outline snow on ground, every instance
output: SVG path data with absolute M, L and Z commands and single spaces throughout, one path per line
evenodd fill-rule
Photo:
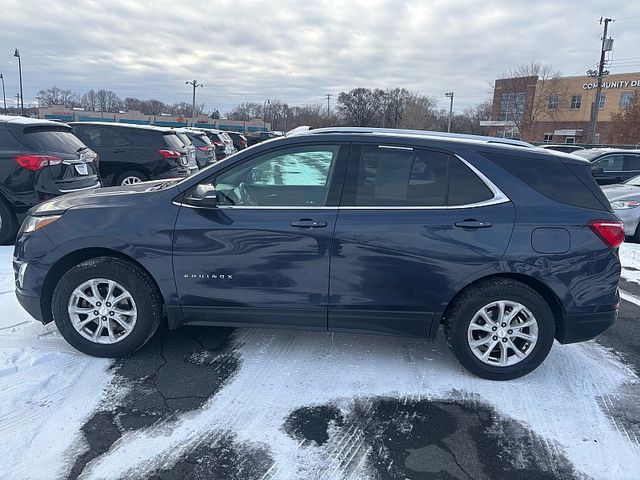
M 65 460 L 73 450 L 81 446 L 80 428 L 101 400 L 103 390 L 108 384 L 111 377 L 107 371 L 110 361 L 84 356 L 65 343 L 53 325 L 43 326 L 28 315 L 18 303 L 14 293 L 14 281 L 11 260 L 13 247 L 0 247 L 0 439 L 1 476 L 9 471 L 9 478 L 58 478 L 62 476 L 69 462 Z
M 344 450 L 354 448 L 358 433 L 316 449 L 300 448 L 300 442 L 287 435 L 281 427 L 290 413 L 299 407 L 333 404 L 348 413 L 355 400 L 383 397 L 417 400 L 464 400 L 489 405 L 501 416 L 516 420 L 549 442 L 549 450 L 559 448 L 578 471 L 599 479 L 636 478 L 640 467 L 639 439 L 611 414 L 630 387 L 637 393 L 640 384 L 636 375 L 596 342 L 564 346 L 556 344 L 546 362 L 529 376 L 512 382 L 491 382 L 471 376 L 457 363 L 441 337 L 436 341 L 378 336 L 244 329 L 236 331 L 234 342 L 242 364 L 228 383 L 199 409 L 123 435 L 108 452 L 89 463 L 81 478 L 142 478 L 160 467 L 168 467 L 201 442 L 222 439 L 231 431 L 237 441 L 252 446 L 268 448 L 274 460 L 271 478 L 306 478 L 310 472 L 323 472 L 322 478 L 343 478 Z M 11 266 L 11 248 L 1 247 L 0 254 L 0 423 L 2 470 L 12 478 L 54 478 L 66 475 L 75 457 L 85 447 L 79 429 L 105 397 L 105 390 L 113 378 L 107 370 L 110 362 L 78 354 L 68 346 L 51 325 L 44 327 L 29 318 L 14 299 Z M 640 248 L 626 245 L 621 250 L 623 265 L 640 269 Z M 348 473 L 353 479 L 366 477 L 365 464 Z M 624 275 L 636 275 L 630 269 Z

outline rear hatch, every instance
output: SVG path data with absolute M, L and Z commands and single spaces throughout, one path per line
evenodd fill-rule
M 192 167 L 190 167 L 189 152 L 187 147 L 180 138 L 175 131 L 168 131 L 163 133 L 163 138 L 169 150 L 176 152 L 179 156 L 175 160 L 179 168 L 185 172 L 180 175 L 189 175 L 192 171 Z
M 8 123 L 7 128 L 29 151 L 16 157 L 16 163 L 21 167 L 35 173 L 35 189 L 47 196 L 79 190 L 99 187 L 100 183 L 97 173 L 97 155 L 79 140 L 72 132 L 71 128 L 65 125 L 27 125 L 16 123 Z
M 178 137 L 187 148 L 187 153 L 188 165 L 190 170 L 197 171 L 198 167 L 196 159 L 196 149 L 192 142 L 186 134 L 182 132 L 178 132 L 177 135 Z

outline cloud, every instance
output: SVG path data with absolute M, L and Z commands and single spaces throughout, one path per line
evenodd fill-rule
M 512 66 L 535 60 L 550 64 L 567 75 L 581 74 L 598 61 L 601 1 L 589 0 L 580 2 L 484 0 L 387 1 L 379 0 L 341 2 L 280 0 L 276 2 L 238 0 L 202 1 L 78 1 L 4 0 L 0 24 L 0 70 L 5 75 L 10 98 L 18 88 L 17 67 L 12 48 L 19 48 L 23 58 L 25 99 L 32 102 L 38 90 L 55 85 L 81 92 L 94 88 L 109 88 L 121 96 L 153 97 L 169 102 L 190 101 L 191 93 L 185 81 L 195 78 L 206 86 L 198 91 L 198 100 L 224 112 L 239 102 L 276 98 L 294 104 L 322 101 L 323 95 L 362 86 L 381 87 L 402 86 L 438 97 L 444 107 L 444 91 L 456 91 L 456 110 L 488 98 L 489 84 Z M 611 34 L 616 40 L 615 58 L 636 57 L 637 63 L 618 68 L 613 63 L 612 72 L 640 70 L 640 59 L 634 50 L 640 39 L 639 18 L 611 23 Z M 640 5 L 633 2 L 617 2 L 613 19 L 640 15 Z

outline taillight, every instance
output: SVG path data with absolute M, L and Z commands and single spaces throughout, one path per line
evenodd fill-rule
M 597 234 L 600 239 L 608 246 L 611 248 L 617 248 L 624 242 L 625 236 L 623 222 L 619 221 L 592 220 L 588 225 L 593 232 Z
M 46 166 L 62 164 L 62 159 L 58 157 L 53 156 L 39 155 L 20 155 L 16 157 L 16 161 L 20 167 L 33 171 L 36 171 Z
M 172 150 L 166 150 L 160 149 L 162 150 L 158 150 L 158 152 L 163 158 L 168 159 L 179 159 L 181 155 L 179 152 Z
M 198 146 L 197 148 L 202 151 L 208 152 L 210 149 L 210 147 L 208 146 Z
M 225 145 L 224 142 L 216 141 L 214 141 L 213 144 L 217 146 L 223 146 Z

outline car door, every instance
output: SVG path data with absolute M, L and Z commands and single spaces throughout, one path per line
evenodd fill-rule
M 598 184 L 604 185 L 606 184 L 621 183 L 624 178 L 624 154 L 614 153 L 616 154 L 607 154 L 595 160 L 592 165 L 592 172 Z
M 106 184 L 113 185 L 114 175 L 118 172 L 122 165 L 126 165 L 129 159 L 131 152 L 131 143 L 123 133 L 118 130 L 122 127 L 115 127 L 91 125 L 84 125 L 81 132 L 81 139 L 95 151 L 99 156 L 99 170 L 101 178 L 106 180 Z
M 625 170 L 623 180 L 627 180 L 636 176 L 640 174 L 640 154 L 625 154 Z
M 506 249 L 513 229 L 515 210 L 513 204 L 492 184 L 483 178 L 467 163 L 449 152 L 394 145 L 359 145 L 353 144 L 333 241 L 331 267 L 329 307 L 329 331 L 375 331 L 392 334 L 428 335 L 435 312 L 441 311 L 443 300 L 456 293 L 457 286 L 465 279 L 497 263 Z
M 174 270 L 179 295 L 186 322 L 192 324 L 213 324 L 295 326 L 326 331 L 330 253 L 330 247 L 337 214 L 338 197 L 343 177 L 339 170 L 346 165 L 348 146 L 333 143 L 276 148 L 235 163 L 206 180 L 204 184 L 215 185 L 218 204 L 212 208 L 203 208 L 189 204 L 190 192 L 186 192 L 177 220 L 174 236 Z

